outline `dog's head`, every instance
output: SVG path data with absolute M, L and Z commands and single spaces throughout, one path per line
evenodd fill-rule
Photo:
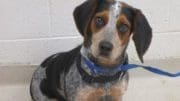
M 134 41 L 138 55 L 142 63 L 143 61 L 143 56 L 148 48 L 150 44 L 152 36 L 152 30 L 146 18 L 140 10 L 132 7 L 124 3 L 117 0 L 88 0 L 79 6 L 75 8 L 74 12 L 74 16 L 75 22 L 79 31 L 84 38 L 84 42 L 83 46 L 85 47 L 85 50 L 89 58 L 96 62 L 97 64 L 105 66 L 112 66 L 118 64 L 121 60 L 125 52 L 127 46 L 131 36 L 131 34 Z

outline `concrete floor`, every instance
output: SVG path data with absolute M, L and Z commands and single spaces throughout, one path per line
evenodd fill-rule
M 172 78 L 164 77 L 154 74 L 151 73 L 139 68 L 140 69 L 135 69 L 130 71 L 130 80 L 128 90 L 124 97 L 124 101 L 180 101 L 180 77 L 176 78 Z M 29 83 L 33 72 L 37 66 L 1 66 L 0 69 L 0 101 L 31 101 L 29 94 Z M 158 67 L 162 67 L 161 69 L 167 70 L 173 72 L 175 72 L 180 71 L 180 59 L 168 59 L 166 60 L 165 60 L 148 61 L 144 64 Z

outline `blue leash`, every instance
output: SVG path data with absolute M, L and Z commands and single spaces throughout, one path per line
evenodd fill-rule
M 140 67 L 144 69 L 153 73 L 165 76 L 172 77 L 180 77 L 180 72 L 176 73 L 170 73 L 159 69 L 154 67 L 148 66 L 139 65 L 135 64 L 124 64 L 120 65 L 114 68 L 113 69 L 117 71 L 127 71 L 131 69 L 140 68 Z M 84 57 L 84 61 L 93 74 L 104 73 L 108 72 L 109 70 L 107 69 L 102 68 L 104 69 L 100 68 L 102 67 L 97 66 L 92 62 L 89 60 L 85 58 Z
M 147 70 L 153 73 L 165 76 L 172 77 L 180 77 L 180 72 L 176 73 L 170 73 L 159 69 L 154 67 L 148 66 L 139 65 L 133 64 L 128 64 L 124 65 L 121 67 L 122 71 L 126 71 L 132 69 L 140 67 L 145 69 L 146 70 Z

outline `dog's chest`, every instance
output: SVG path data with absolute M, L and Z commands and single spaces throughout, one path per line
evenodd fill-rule
M 79 87 L 77 90 L 76 96 L 75 97 L 75 101 L 121 101 L 121 97 L 123 93 L 122 90 L 122 88 L 120 84 L 115 84 L 117 85 L 111 85 L 111 86 L 107 88 L 103 86 L 99 87 L 101 86 L 98 87 L 90 86 L 87 85 L 83 87 Z
M 113 83 L 101 84 L 96 83 L 92 84 L 88 84 L 83 81 L 82 82 L 81 76 L 78 71 L 76 67 L 76 65 L 73 65 L 71 69 L 67 75 L 66 78 L 66 89 L 66 95 L 68 99 L 68 101 L 121 101 L 121 97 L 126 89 L 127 83 L 126 85 L 127 81 L 122 79 Z

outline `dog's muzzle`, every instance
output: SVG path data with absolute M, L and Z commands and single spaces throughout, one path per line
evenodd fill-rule
M 102 43 L 101 41 L 99 45 L 100 55 L 106 56 L 109 56 L 113 48 L 113 47 L 112 43 L 106 41 L 102 41 Z

